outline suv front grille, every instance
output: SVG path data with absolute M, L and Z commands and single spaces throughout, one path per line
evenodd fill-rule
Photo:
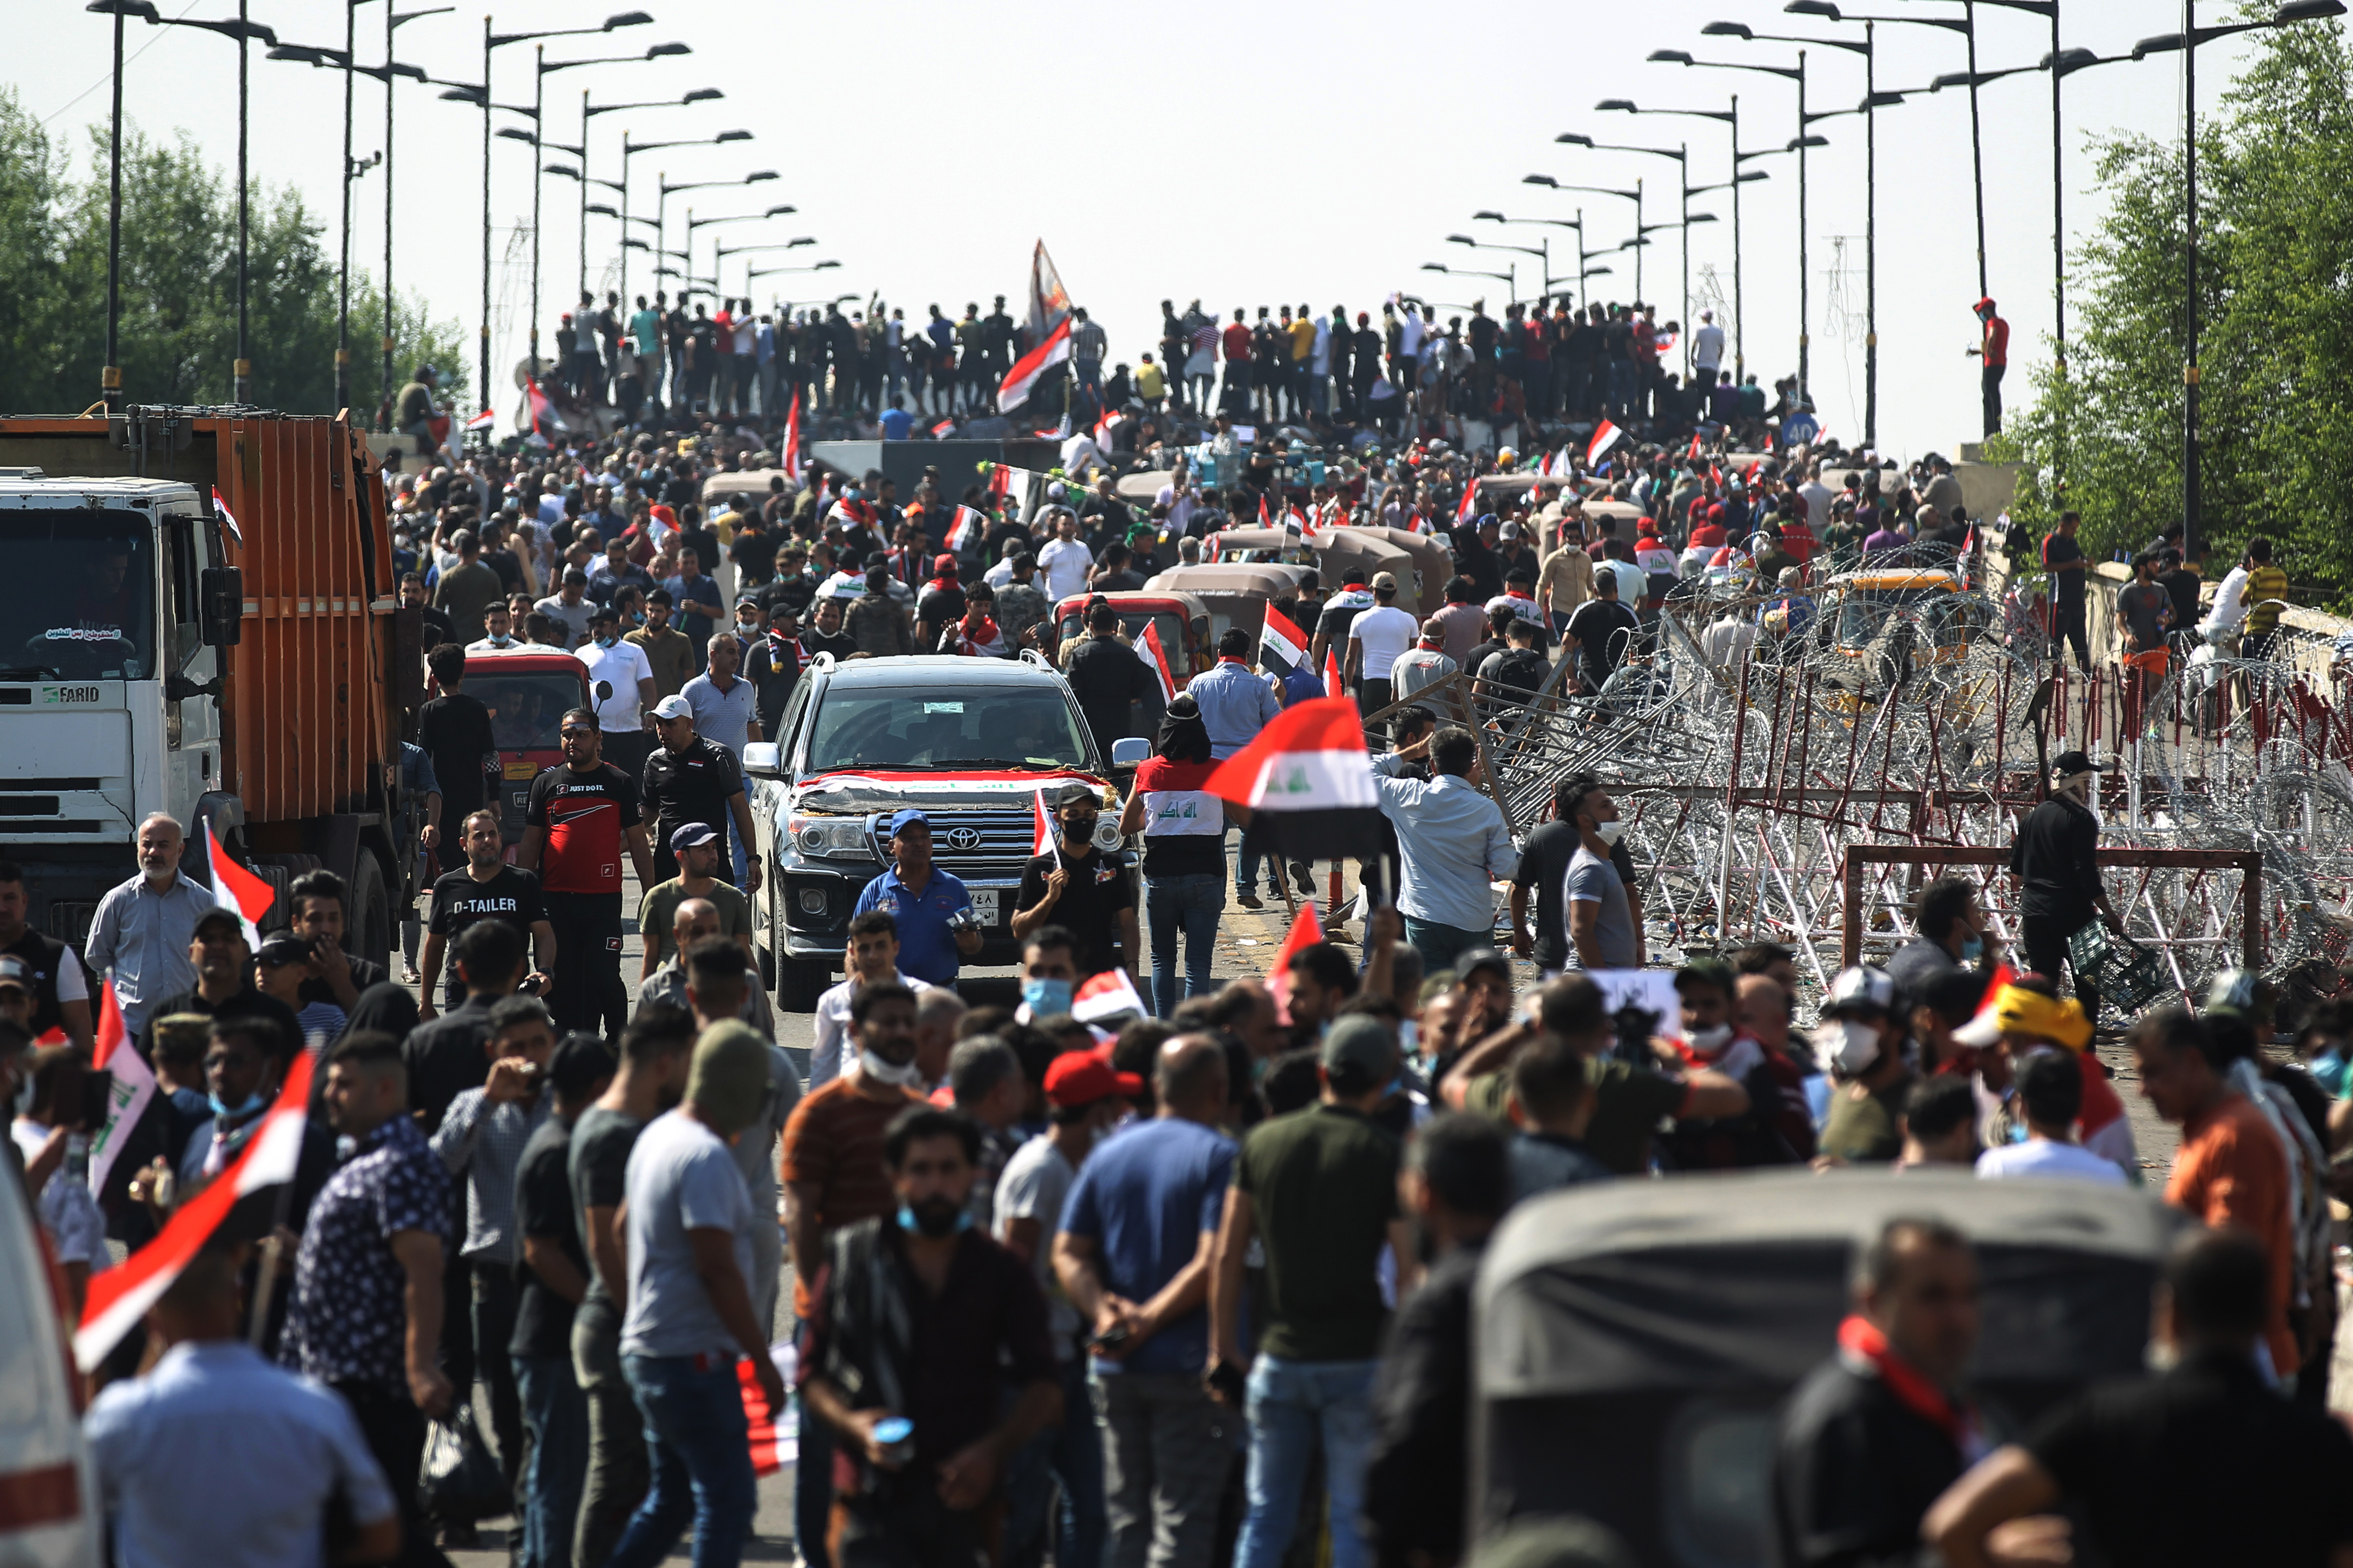
M 968 872 L 1002 872 L 1007 867 L 1018 867 L 1031 857 L 1036 838 L 1033 809 L 926 809 L 932 829 L 934 864 L 961 878 Z M 880 840 L 888 832 L 888 816 L 876 818 L 873 829 L 877 857 L 888 862 L 888 846 Z

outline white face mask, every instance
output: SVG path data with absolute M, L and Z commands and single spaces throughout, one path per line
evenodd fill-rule
M 1694 1051 L 1701 1055 L 1712 1057 L 1721 1051 L 1730 1042 L 1734 1031 L 1728 1024 L 1721 1024 L 1712 1026 L 1688 1031 L 1685 1039 Z
M 1881 1054 L 1880 1030 L 1871 1024 L 1852 1019 L 1840 1019 L 1818 1028 L 1815 1038 L 1825 1067 L 1848 1076 L 1857 1075 L 1871 1066 Z
M 920 1080 L 915 1060 L 912 1058 L 903 1065 L 895 1066 L 887 1062 L 870 1050 L 860 1047 L 858 1056 L 859 1068 L 862 1075 L 876 1081 L 900 1087 L 915 1087 Z
M 1626 825 L 1619 819 L 1597 824 L 1593 830 L 1595 836 L 1601 840 L 1606 847 L 1614 847 L 1622 837 Z

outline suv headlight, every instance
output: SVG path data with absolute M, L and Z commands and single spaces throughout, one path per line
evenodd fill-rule
M 788 818 L 788 836 L 800 854 L 818 858 L 858 856 L 871 858 L 871 847 L 864 817 L 824 816 L 796 816 Z

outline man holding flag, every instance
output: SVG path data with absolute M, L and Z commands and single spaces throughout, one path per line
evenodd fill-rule
M 1235 626 L 1220 635 L 1218 665 L 1192 679 L 1186 689 L 1195 701 L 1210 739 L 1212 761 L 1222 762 L 1249 746 L 1284 710 L 1274 690 L 1248 667 L 1251 643 L 1248 632 Z M 1270 604 L 1261 645 L 1282 651 L 1295 668 L 1306 660 L 1306 640 L 1297 627 Z M 1236 901 L 1246 910 L 1264 907 L 1255 892 L 1261 855 L 1245 828 L 1236 876 Z M 1279 900 L 1284 893 L 1280 882 L 1280 860 L 1269 866 L 1269 893 Z
M 197 977 L 189 955 L 199 918 L 219 907 L 212 891 L 191 881 L 179 869 L 185 845 L 182 826 L 170 815 L 157 812 L 142 822 L 136 837 L 140 874 L 109 890 L 99 902 L 85 950 L 86 962 L 92 974 L 111 974 L 127 1030 L 134 1037 L 144 1034 L 161 999 L 190 989 Z
M 1063 785 L 1053 804 L 1058 841 L 1029 862 L 1015 898 L 1009 929 L 1021 940 L 1050 922 L 1068 928 L 1079 938 L 1074 956 L 1080 980 L 1124 966 L 1131 985 L 1140 994 L 1138 931 L 1134 876 L 1123 857 L 1100 850 L 1093 839 L 1103 805 L 1093 785 L 1075 782 Z

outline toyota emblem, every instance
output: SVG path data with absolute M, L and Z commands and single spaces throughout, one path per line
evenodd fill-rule
M 983 835 L 977 830 L 969 826 L 958 826 L 948 831 L 944 837 L 946 845 L 953 850 L 968 851 L 979 847 Z

